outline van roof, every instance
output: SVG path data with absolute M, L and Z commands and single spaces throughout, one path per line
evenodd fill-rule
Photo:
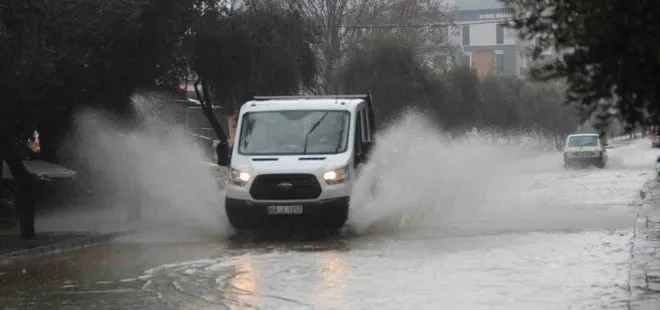
M 581 136 L 597 136 L 598 138 L 599 134 L 593 133 L 579 133 L 577 134 L 572 134 L 568 135 L 569 139 L 570 137 Z
M 358 99 L 348 98 L 349 99 L 320 98 L 313 99 L 307 98 L 301 98 L 297 99 L 293 98 L 288 98 L 286 99 L 252 100 L 245 103 L 240 109 L 248 112 L 294 110 L 328 110 L 351 111 L 356 109 L 357 105 L 365 101 L 364 99 Z

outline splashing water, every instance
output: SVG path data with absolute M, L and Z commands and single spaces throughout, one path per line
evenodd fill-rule
M 201 149 L 185 132 L 183 127 L 172 124 L 173 114 L 166 107 L 164 98 L 151 94 L 140 94 L 132 96 L 132 103 L 138 115 L 137 126 L 123 126 L 113 121 L 111 117 L 97 111 L 85 110 L 77 115 L 75 125 L 76 137 L 72 140 L 76 150 L 73 155 L 89 174 L 90 186 L 94 188 L 95 202 L 88 212 L 113 210 L 115 216 L 105 216 L 102 223 L 86 220 L 67 219 L 74 225 L 101 225 L 110 230 L 124 229 L 133 226 L 143 227 L 150 225 L 166 226 L 172 228 L 187 227 L 189 233 L 209 236 L 228 233 L 228 226 L 224 214 L 222 191 L 218 183 L 217 168 L 204 164 L 205 158 Z M 98 221 L 99 215 L 90 216 Z
M 582 179 L 569 173 L 561 173 L 561 154 L 551 148 L 552 142 L 533 135 L 500 136 L 486 132 L 473 132 L 460 138 L 452 138 L 438 130 L 421 112 L 408 111 L 379 134 L 369 162 L 362 169 L 351 193 L 351 211 L 347 225 L 348 231 L 359 235 L 385 233 L 397 233 L 428 228 L 435 231 L 461 222 L 502 221 L 504 229 L 526 225 L 543 225 L 538 218 L 563 223 L 579 217 L 593 218 L 591 211 L 580 212 L 563 208 L 560 213 L 556 207 L 568 205 L 565 199 L 556 199 L 554 190 L 563 191 L 570 188 L 534 189 L 537 183 L 560 182 L 565 178 L 575 185 Z M 84 213 L 93 215 L 87 217 L 77 214 L 58 222 L 67 229 L 86 228 L 116 230 L 135 222 L 141 225 L 152 223 L 164 227 L 154 236 L 170 242 L 175 238 L 212 238 L 229 236 L 231 230 L 224 214 L 223 191 L 218 184 L 218 174 L 199 162 L 205 160 L 202 151 L 181 128 L 171 124 L 171 115 L 164 111 L 161 99 L 147 95 L 135 95 L 132 101 L 139 115 L 139 127 L 120 126 L 106 115 L 93 111 L 82 111 L 76 119 L 75 156 L 91 174 L 97 196 L 96 204 Z M 109 209 L 120 215 L 112 217 L 95 215 L 96 209 Z M 136 221 L 128 211 L 137 206 L 142 210 L 142 218 Z M 533 195 L 521 195 L 521 191 L 535 191 Z M 534 223 L 526 224 L 526 219 L 536 219 Z M 179 227 L 185 227 L 184 237 Z
M 501 192 L 513 192 L 509 186 L 516 172 L 525 171 L 535 167 L 534 159 L 548 151 L 548 142 L 533 138 L 499 139 L 487 133 L 473 133 L 457 139 L 452 139 L 436 130 L 431 121 L 418 112 L 410 111 L 379 135 L 369 162 L 364 166 L 356 183 L 351 198 L 351 211 L 348 226 L 355 233 L 360 234 L 403 230 L 424 227 L 436 227 L 447 224 L 451 219 L 458 217 L 468 218 L 481 213 L 493 201 L 502 199 Z

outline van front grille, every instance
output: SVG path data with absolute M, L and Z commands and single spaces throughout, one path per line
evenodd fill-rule
M 319 197 L 322 191 L 321 187 L 316 177 L 310 174 L 265 174 L 256 176 L 250 189 L 250 193 L 254 199 L 261 200 L 296 200 L 315 199 Z

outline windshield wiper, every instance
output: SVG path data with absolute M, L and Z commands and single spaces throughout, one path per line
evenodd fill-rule
M 307 154 L 307 145 L 308 139 L 310 135 L 320 124 L 323 120 L 328 114 L 330 112 L 325 112 L 323 116 L 312 126 L 305 136 L 303 154 Z

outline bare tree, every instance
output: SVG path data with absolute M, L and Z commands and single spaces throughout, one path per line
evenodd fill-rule
M 380 35 L 399 35 L 407 37 L 424 59 L 426 63 L 436 68 L 443 68 L 451 54 L 451 48 L 449 38 L 452 21 L 452 16 L 448 7 L 440 0 L 288 0 L 290 6 L 301 11 L 316 21 L 322 40 L 318 50 L 320 66 L 319 87 L 314 92 L 337 93 L 340 87 L 338 72 L 340 66 L 345 59 L 347 52 L 359 46 L 365 38 Z
M 341 58 L 344 39 L 350 32 L 344 27 L 347 23 L 350 17 L 353 16 L 370 2 L 374 2 L 374 0 L 289 0 L 289 5 L 295 9 L 299 10 L 316 21 L 317 30 L 321 33 L 321 42 L 318 53 L 319 59 L 319 88 L 314 90 L 315 92 L 336 93 L 339 87 L 338 79 L 336 77 L 337 66 Z
M 392 33 L 408 39 L 413 45 L 421 59 L 426 65 L 435 70 L 443 71 L 447 68 L 448 60 L 453 54 L 454 48 L 450 39 L 453 22 L 453 14 L 448 6 L 439 0 L 422 0 L 402 1 L 392 0 L 387 11 L 380 13 L 386 19 L 381 23 L 399 26 L 391 29 Z

